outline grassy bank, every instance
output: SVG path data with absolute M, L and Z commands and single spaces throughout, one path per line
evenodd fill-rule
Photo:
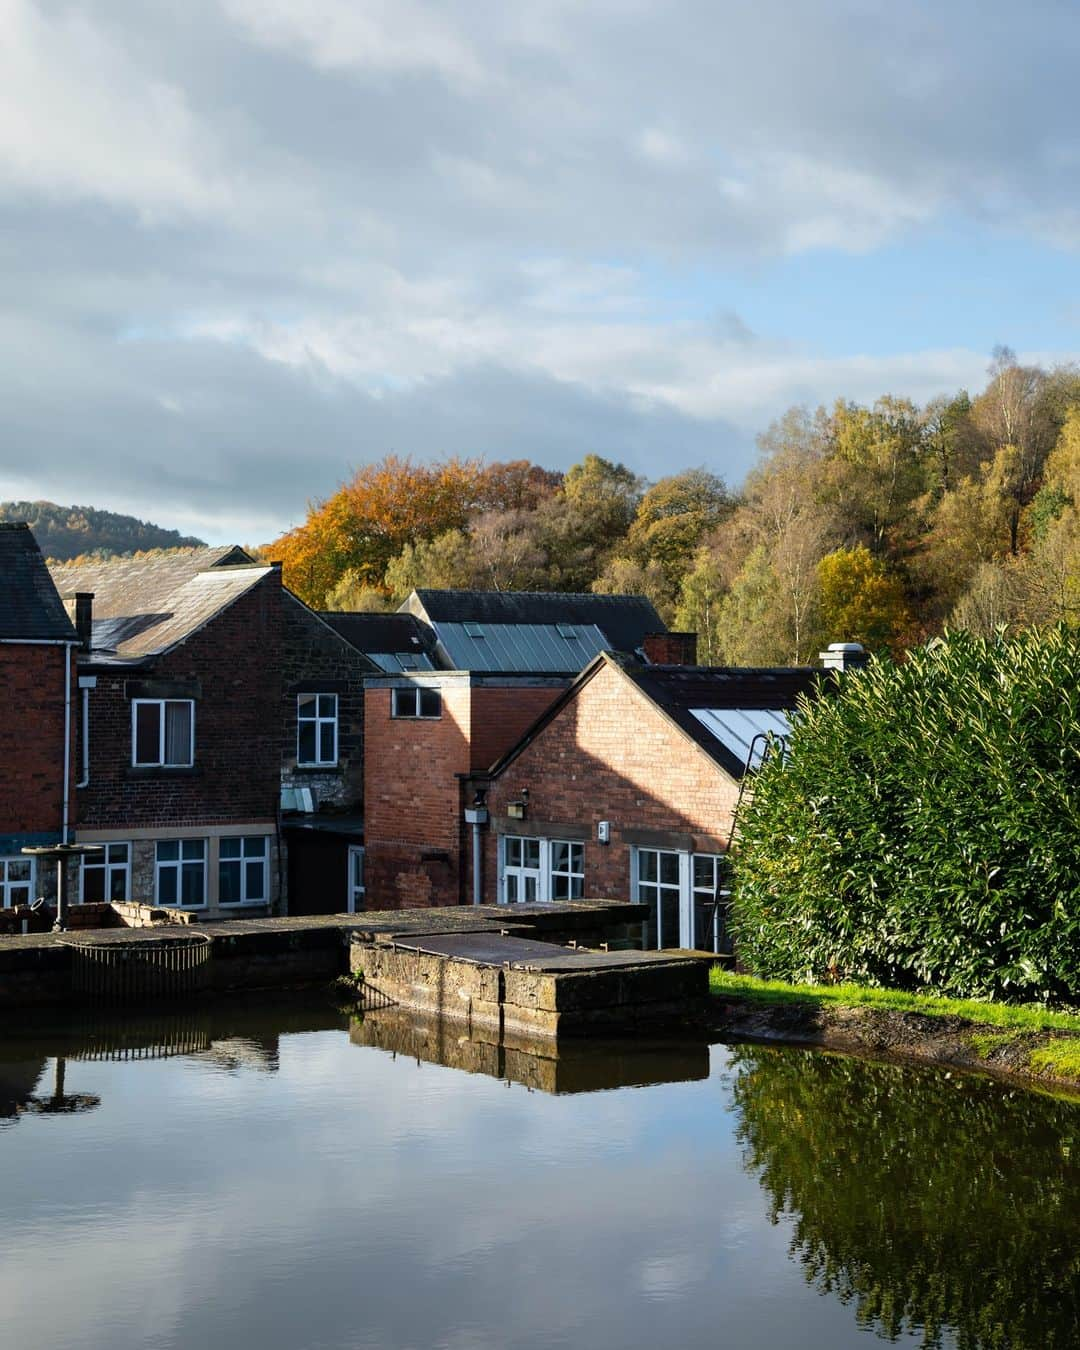
M 717 966 L 710 973 L 711 992 L 718 997 L 730 997 L 770 1004 L 812 1004 L 848 1007 L 866 1007 L 899 1012 L 910 1012 L 939 1017 L 957 1017 L 982 1025 L 1000 1027 L 1018 1031 L 1064 1031 L 1080 1033 L 1080 1014 L 1052 1011 L 1038 1005 L 1013 1005 L 973 1000 L 961 1000 L 846 984 L 824 986 L 793 984 L 775 980 L 762 980 L 749 976 L 732 974 Z M 1080 1048 L 1070 1046 L 1076 1065 L 1080 1070 Z

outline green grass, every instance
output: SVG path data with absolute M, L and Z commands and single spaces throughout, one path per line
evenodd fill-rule
M 1005 1047 L 1017 1041 L 1024 1033 L 1022 1029 L 1017 1028 L 1003 1031 L 983 1031 L 975 1032 L 970 1035 L 970 1044 L 981 1059 L 988 1060 L 995 1050 Z
M 1080 1079 L 1080 1043 L 1070 1038 L 1055 1040 L 1043 1047 L 1032 1052 L 1029 1062 L 1034 1070 L 1049 1072 L 1055 1076 L 1067 1079 Z
M 733 974 L 716 965 L 710 972 L 710 990 L 716 997 L 729 996 L 772 1004 L 808 1003 L 852 1007 L 870 1007 L 945 1017 L 959 1017 L 979 1024 L 1029 1031 L 1055 1029 L 1080 1033 L 1080 1015 L 1049 1010 L 1039 1005 L 1014 1005 L 975 1000 L 962 1000 L 847 984 L 825 986 L 797 984 Z M 1073 1051 L 1080 1071 L 1080 1046 Z

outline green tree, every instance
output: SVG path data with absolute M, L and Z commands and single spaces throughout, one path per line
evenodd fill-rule
M 823 558 L 818 566 L 820 585 L 820 622 L 831 641 L 859 641 L 874 652 L 892 647 L 911 621 L 902 585 L 864 545 L 837 550 Z

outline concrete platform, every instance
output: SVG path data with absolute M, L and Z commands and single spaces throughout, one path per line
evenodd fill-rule
M 405 934 L 373 943 L 355 934 L 350 945 L 350 970 L 377 996 L 403 1007 L 485 1028 L 501 1037 L 511 1033 L 542 1039 L 603 1034 L 620 1034 L 679 1021 L 701 1009 L 708 999 L 708 971 L 715 958 L 705 954 L 653 951 L 568 950 L 558 945 L 503 933 Z

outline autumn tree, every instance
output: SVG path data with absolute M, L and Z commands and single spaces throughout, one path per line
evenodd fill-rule
M 821 560 L 818 568 L 821 588 L 820 603 L 821 621 L 830 641 L 858 641 L 875 652 L 893 647 L 911 620 L 902 584 L 866 546 L 858 545 L 853 548 L 836 550 Z

